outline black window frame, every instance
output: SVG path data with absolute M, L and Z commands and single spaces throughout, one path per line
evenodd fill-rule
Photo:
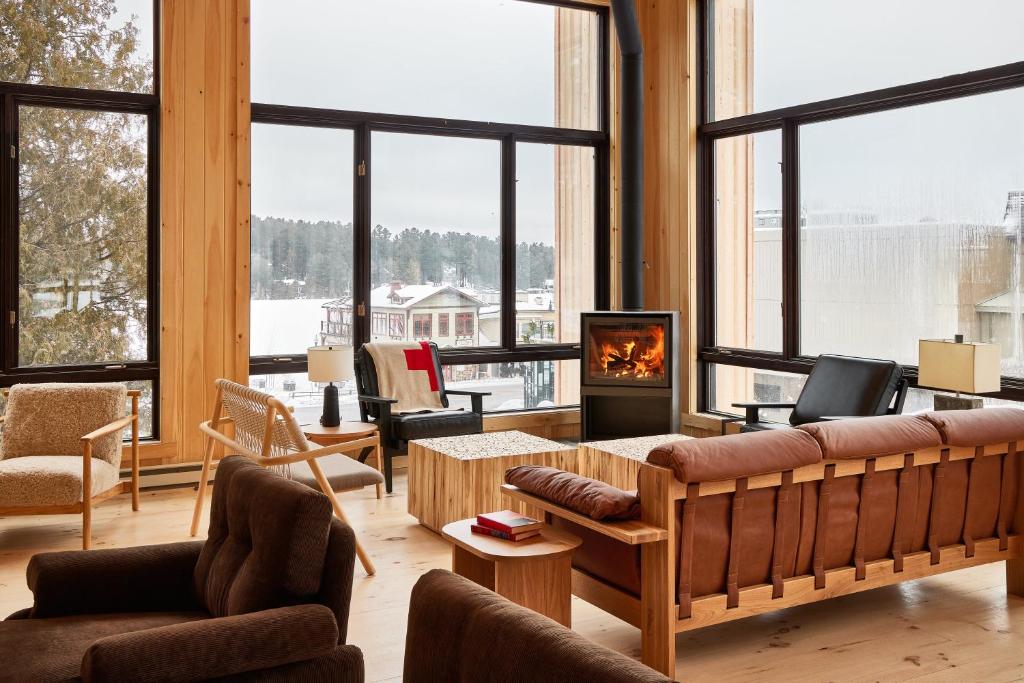
M 445 348 L 438 350 L 442 365 L 470 365 L 517 362 L 576 360 L 581 357 L 579 342 L 527 346 L 517 340 L 515 319 L 516 267 L 516 150 L 520 142 L 593 148 L 595 156 L 594 294 L 595 309 L 610 309 L 610 198 L 609 27 L 609 7 L 568 0 L 515 0 L 590 12 L 597 16 L 599 77 L 597 82 L 598 122 L 595 130 L 530 125 L 256 103 L 251 104 L 251 123 L 354 131 L 353 168 L 354 215 L 353 222 L 354 301 L 356 306 L 354 341 L 357 347 L 370 341 L 371 233 L 372 133 L 385 132 L 490 140 L 500 142 L 501 338 L 498 346 Z M 304 354 L 250 356 L 249 376 L 307 372 L 307 361 Z
M 1024 87 L 1024 61 L 744 115 L 715 120 L 714 115 L 714 0 L 699 2 L 698 56 L 699 60 L 697 154 L 697 244 L 698 264 L 697 295 L 697 380 L 698 412 L 732 415 L 715 408 L 714 366 L 721 365 L 808 375 L 817 358 L 800 353 L 800 309 L 799 140 L 800 126 Z M 716 279 L 715 170 L 714 142 L 718 140 L 773 130 L 782 131 L 782 309 L 783 343 L 781 353 L 716 345 Z M 984 396 L 1024 402 L 1024 378 L 1002 377 L 1002 390 Z M 903 369 L 911 387 L 918 387 L 918 367 L 904 364 Z
M 3 314 L 3 327 L 0 333 L 0 388 L 21 383 L 60 382 L 114 382 L 149 381 L 152 387 L 152 432 L 142 440 L 158 440 L 160 436 L 160 283 L 160 213 L 159 209 L 160 151 L 160 0 L 153 0 L 152 47 L 153 51 L 151 88 L 149 92 L 129 92 L 4 81 L 0 80 L 0 147 L 3 151 L 0 167 L 0 304 Z M 147 322 L 146 360 L 38 366 L 20 366 L 18 356 L 19 312 L 19 185 L 18 120 L 19 108 L 24 106 L 144 115 L 147 120 Z

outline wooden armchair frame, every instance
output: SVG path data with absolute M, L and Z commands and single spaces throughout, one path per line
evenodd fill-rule
M 91 548 L 92 506 L 109 498 L 130 491 L 132 498 L 132 510 L 138 512 L 140 505 L 139 478 L 139 436 L 138 411 L 141 390 L 128 390 L 127 394 L 131 405 L 130 413 L 81 437 L 83 463 L 82 484 L 82 501 L 69 505 L 52 505 L 0 507 L 0 516 L 64 514 L 82 514 L 83 549 L 87 550 Z M 129 481 L 119 481 L 115 486 L 94 495 L 87 495 L 92 489 L 92 451 L 94 442 L 98 439 L 121 430 L 131 426 L 131 477 Z M 6 397 L 10 390 L 5 388 L 1 393 Z M 0 427 L 5 421 L 5 416 L 0 416 Z
M 258 452 L 219 430 L 224 427 L 234 425 L 234 419 L 224 414 L 224 401 L 223 380 L 218 380 L 214 411 L 211 419 L 200 424 L 200 430 L 208 436 L 190 530 L 191 537 L 197 535 L 211 472 L 215 445 L 220 443 L 235 453 L 248 457 L 263 467 L 283 466 L 299 462 L 307 462 L 321 490 L 328 498 L 337 517 L 351 526 L 336 494 L 363 488 L 362 486 L 335 492 L 316 459 L 327 455 L 357 453 L 366 448 L 376 449 L 376 458 L 380 458 L 380 441 L 378 435 L 312 449 L 289 408 L 277 399 L 267 396 L 262 441 Z M 367 574 L 373 576 L 376 568 L 357 537 L 355 541 L 357 554 Z M 254 394 L 258 392 L 244 388 Z
M 853 460 L 826 461 L 794 470 L 723 481 L 683 484 L 676 480 L 672 470 L 644 463 L 639 470 L 640 522 L 598 522 L 509 485 L 502 486 L 505 495 L 542 510 L 548 523 L 555 515 L 627 544 L 641 544 L 641 598 L 574 569 L 571 590 L 579 597 L 641 629 L 641 658 L 643 663 L 674 678 L 676 659 L 675 634 L 706 626 L 982 564 L 1006 560 L 1007 592 L 1024 598 L 1024 535 L 1007 533 L 1016 515 L 1018 531 L 1024 511 L 1019 503 L 1024 493 L 1024 469 L 1015 442 L 976 447 L 937 447 L 908 453 Z M 951 461 L 999 456 L 1004 480 L 1015 477 L 1018 482 L 1018 508 L 1007 516 L 1001 504 L 997 538 L 980 539 L 962 538 L 960 543 L 939 547 L 929 525 L 929 549 L 904 554 L 895 539 L 890 557 L 866 562 L 860 542 L 855 552 L 855 566 L 825 570 L 822 559 L 827 538 L 820 530 L 815 536 L 815 573 L 781 579 L 781 569 L 774 571 L 773 583 L 744 587 L 730 586 L 730 592 L 692 598 L 683 591 L 689 579 L 679 582 L 680 574 L 692 569 L 692 553 L 677 554 L 677 538 L 692 533 L 693 513 L 685 501 L 700 497 L 764 488 L 785 488 L 802 482 L 823 481 L 822 487 L 839 477 L 866 475 L 888 470 L 901 470 L 900 488 L 914 466 L 937 465 L 929 519 L 935 515 L 942 470 Z M 730 543 L 729 574 L 733 582 L 738 560 L 738 543 Z M 819 496 L 819 520 L 828 516 L 829 495 Z M 684 501 L 682 528 L 678 531 L 677 502 Z M 863 502 L 858 518 L 867 518 Z M 677 587 L 682 599 L 676 601 Z M 858 521 L 858 540 L 862 522 Z

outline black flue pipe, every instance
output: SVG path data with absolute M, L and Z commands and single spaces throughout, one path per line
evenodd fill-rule
M 644 141 L 643 104 L 644 96 L 643 47 L 636 12 L 635 0 L 610 0 L 619 45 L 621 58 L 619 147 L 620 151 L 620 210 L 621 300 L 623 311 L 643 310 L 644 288 L 643 281 L 644 259 L 643 211 L 644 163 L 643 155 Z

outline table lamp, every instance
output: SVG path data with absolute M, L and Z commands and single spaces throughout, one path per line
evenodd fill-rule
M 918 385 L 924 387 L 956 392 L 956 396 L 934 394 L 934 410 L 947 410 L 981 408 L 984 402 L 981 398 L 960 396 L 961 391 L 973 394 L 1000 391 L 1001 372 L 1000 368 L 1001 350 L 999 344 L 964 342 L 963 335 L 956 335 L 955 340 L 919 340 L 919 368 Z
M 339 406 L 338 389 L 333 383 L 337 381 L 352 379 L 354 375 L 354 359 L 352 347 L 341 345 L 311 347 L 307 351 L 308 380 L 318 383 L 328 382 L 324 392 L 323 412 L 320 421 L 321 425 L 327 427 L 338 427 L 341 422 Z

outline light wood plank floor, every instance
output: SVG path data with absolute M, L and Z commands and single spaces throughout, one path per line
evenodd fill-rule
M 1024 599 L 1006 596 L 1002 564 L 981 567 L 730 623 L 679 636 L 679 673 L 683 680 L 748 681 L 1024 681 Z M 377 502 L 372 488 L 344 495 L 341 501 L 379 569 L 377 576 L 368 579 L 357 564 L 348 639 L 364 651 L 368 682 L 400 680 L 408 597 L 415 580 L 429 568 L 450 566 L 450 549 L 441 538 L 420 526 L 407 514 L 404 471 L 396 476 L 396 493 Z M 120 496 L 97 507 L 94 516 L 94 541 L 97 548 L 186 540 L 194 493 L 190 488 L 144 493 L 140 513 L 131 513 L 129 496 Z M 29 557 L 39 551 L 79 548 L 80 517 L 74 516 L 0 518 L 0 615 L 31 604 L 23 573 Z M 573 628 L 589 639 L 638 658 L 640 632 L 574 597 Z

